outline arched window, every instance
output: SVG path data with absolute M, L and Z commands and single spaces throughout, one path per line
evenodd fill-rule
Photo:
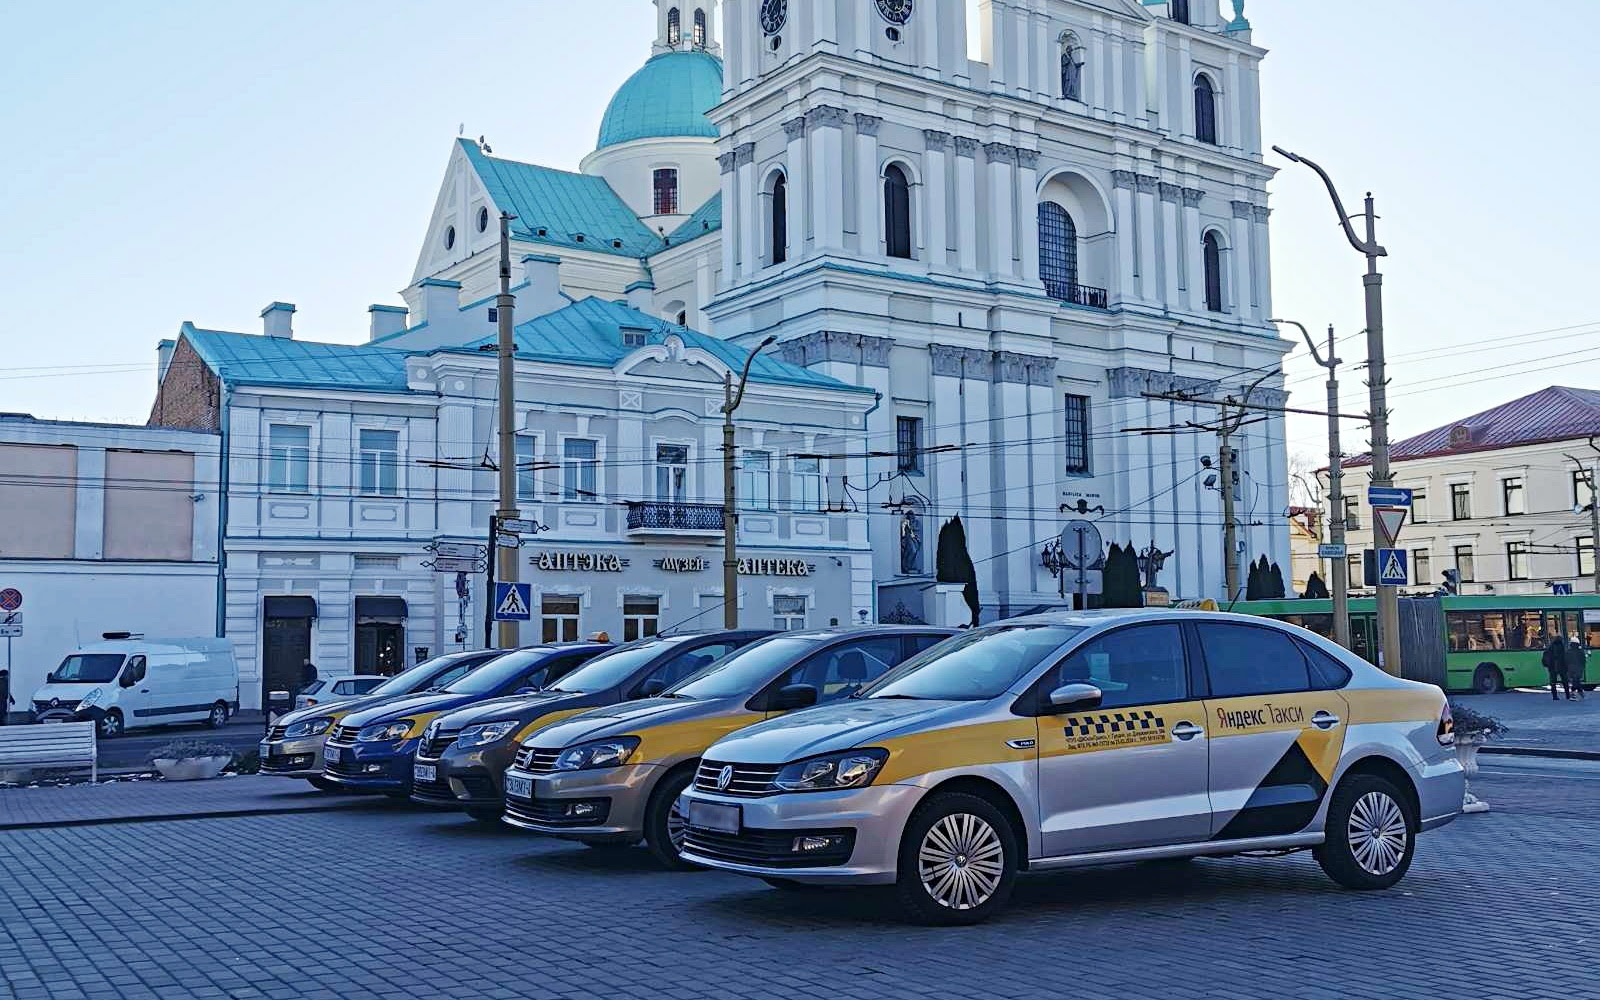
M 1194 83 L 1194 101 L 1195 135 L 1198 141 L 1214 145 L 1218 145 L 1218 137 L 1215 88 L 1208 76 L 1201 74 L 1196 76 Z
M 1082 101 L 1082 88 L 1083 62 L 1080 47 L 1075 36 L 1069 33 L 1061 36 L 1061 96 L 1066 100 Z
M 1203 241 L 1204 290 L 1206 309 L 1211 312 L 1223 312 L 1221 249 L 1220 243 L 1215 232 L 1209 230 L 1205 235 Z
M 677 313 L 675 321 L 677 325 L 686 327 L 688 315 L 686 310 L 681 310 Z
M 1039 240 L 1039 261 L 1040 275 L 1047 292 L 1052 298 L 1069 302 L 1077 301 L 1078 269 L 1078 237 L 1075 223 L 1071 216 L 1062 206 L 1047 200 L 1038 206 Z
M 781 174 L 777 174 L 772 183 L 771 194 L 771 263 L 775 265 L 787 262 L 787 211 L 786 178 Z
M 704 49 L 707 41 L 707 23 L 705 11 L 701 9 L 696 9 L 693 15 L 692 30 L 692 44 L 697 49 Z
M 673 7 L 668 10 L 667 17 L 667 44 L 675 48 L 681 44 L 681 15 L 678 7 Z
M 892 164 L 884 171 L 884 186 L 885 235 L 888 257 L 908 259 L 912 257 L 911 238 L 910 184 L 904 170 L 898 165 Z
M 1182 23 L 1187 24 L 1191 23 L 1190 14 L 1190 7 L 1189 0 L 1170 0 L 1171 5 L 1170 10 L 1170 15 L 1173 20 Z

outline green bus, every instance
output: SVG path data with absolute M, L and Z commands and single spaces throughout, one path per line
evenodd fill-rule
M 1513 687 L 1540 687 L 1549 682 L 1541 657 L 1552 638 L 1559 635 L 1577 638 L 1590 653 L 1600 648 L 1600 598 L 1595 595 L 1553 596 L 1484 596 L 1442 596 L 1444 628 L 1440 640 L 1445 646 L 1447 690 L 1491 693 Z M 1332 600 L 1241 601 L 1233 606 L 1232 611 L 1278 619 L 1332 638 Z M 1378 647 L 1375 598 L 1363 597 L 1349 599 L 1352 651 L 1376 664 Z M 1600 665 L 1589 661 L 1584 680 L 1595 677 Z

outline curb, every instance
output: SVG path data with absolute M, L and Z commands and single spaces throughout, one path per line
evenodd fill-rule
M 1534 758 L 1594 761 L 1600 761 L 1600 751 L 1593 751 L 1501 746 L 1485 746 L 1479 749 L 1479 754 L 1529 757 Z
M 0 823 L 0 833 L 15 831 L 99 826 L 142 823 L 262 816 L 337 811 L 376 803 L 345 800 L 347 801 L 289 806 L 261 807 L 169 814 L 148 814 L 76 818 L 50 821 L 46 820 L 15 823 Z

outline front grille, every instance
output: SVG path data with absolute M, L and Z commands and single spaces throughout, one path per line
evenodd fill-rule
M 498 792 L 492 780 L 485 775 L 469 775 L 456 777 L 460 783 L 467 796 L 473 799 L 491 799 L 500 797 Z
M 700 790 L 733 796 L 752 797 L 770 794 L 778 791 L 773 781 L 782 769 L 782 765 L 729 764 L 719 761 L 703 760 L 696 774 L 695 787 Z M 721 773 L 725 767 L 732 767 L 731 777 L 724 788 L 720 783 Z
M 287 726 L 279 725 L 274 725 L 268 729 L 266 738 L 270 741 L 281 741 L 287 738 Z
M 564 799 L 507 800 L 506 811 L 510 818 L 550 826 L 588 827 L 604 824 L 609 817 L 610 798 L 584 800 Z M 577 818 L 567 816 L 567 809 L 580 802 L 594 804 L 595 810 Z
M 769 830 L 746 828 L 736 835 L 692 826 L 685 830 L 685 850 L 707 857 L 732 863 L 781 868 L 829 867 L 845 864 L 853 852 L 855 831 L 846 829 L 816 830 Z M 802 853 L 793 849 L 797 840 L 811 837 L 830 837 L 840 839 L 837 845 Z
M 367 775 L 363 773 L 363 763 L 358 761 L 330 762 L 324 762 L 324 769 L 328 772 L 341 777 L 356 778 L 368 777 L 381 778 L 382 774 Z
M 458 738 L 461 730 L 445 730 L 441 729 L 433 734 L 419 752 L 418 756 L 433 759 L 439 758 Z
M 360 731 L 359 727 L 341 726 L 335 727 L 327 742 L 330 744 L 342 746 L 354 746 L 357 741 L 357 735 Z
M 77 708 L 80 701 L 71 701 L 63 700 L 53 707 L 49 702 L 41 701 L 34 701 L 33 706 L 36 715 L 48 712 L 74 712 Z
M 417 796 L 454 802 L 457 798 L 445 779 L 440 777 L 431 782 L 424 782 L 413 780 L 412 791 Z
M 286 773 L 306 770 L 314 767 L 318 758 L 313 754 L 300 754 L 302 755 L 261 757 L 261 769 L 263 773 L 282 772 Z
M 515 759 L 514 766 L 527 773 L 544 774 L 553 772 L 555 763 L 561 752 L 561 749 L 546 749 L 525 747 L 520 750 Z

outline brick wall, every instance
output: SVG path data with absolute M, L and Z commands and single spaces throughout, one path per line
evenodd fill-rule
M 220 431 L 220 380 L 194 349 L 186 337 L 180 337 L 154 403 L 147 424 L 153 426 Z

